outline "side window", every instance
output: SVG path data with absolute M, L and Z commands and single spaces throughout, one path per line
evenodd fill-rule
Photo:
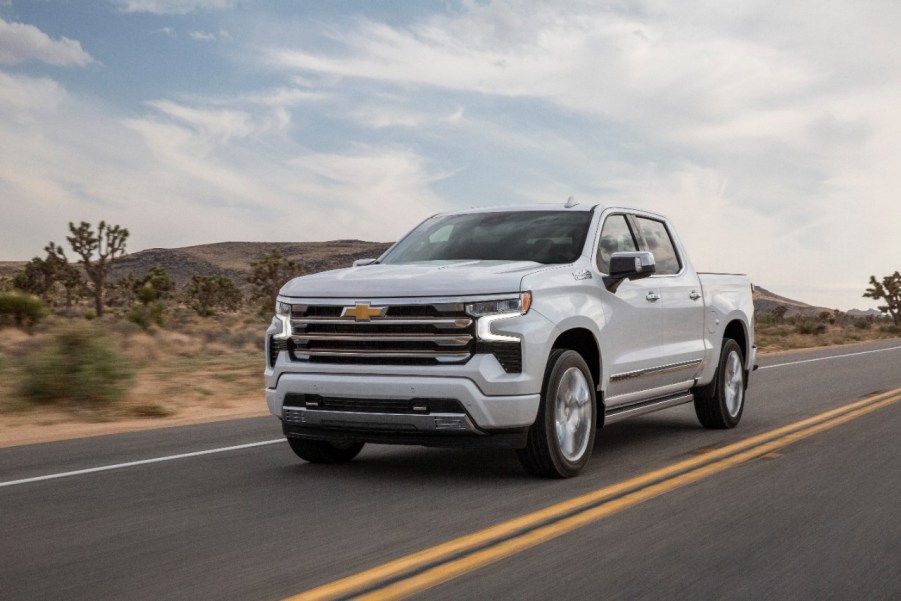
M 603 273 L 609 273 L 609 266 L 610 256 L 616 252 L 633 252 L 638 250 L 634 238 L 624 215 L 611 215 L 606 219 L 602 228 L 597 255 L 597 267 Z
M 636 220 L 641 235 L 648 247 L 647 250 L 653 253 L 656 261 L 656 273 L 661 274 L 677 274 L 681 268 L 681 264 L 673 243 L 664 223 L 658 221 L 637 216 Z

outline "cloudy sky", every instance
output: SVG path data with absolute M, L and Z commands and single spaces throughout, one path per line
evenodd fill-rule
M 433 212 L 472 206 L 577 201 L 642 207 L 670 215 L 700 270 L 746 271 L 758 285 L 807 302 L 844 309 L 875 305 L 860 297 L 870 274 L 885 275 L 901 267 L 901 3 L 894 1 L 717 0 L 676 3 L 664 0 L 593 2 L 154 0 L 0 0 L 0 260 L 23 260 L 39 254 L 48 241 L 64 242 L 68 221 L 110 221 L 130 228 L 129 251 L 237 240 L 301 241 L 352 238 L 389 242 Z

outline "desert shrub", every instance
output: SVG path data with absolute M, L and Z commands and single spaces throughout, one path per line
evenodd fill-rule
M 133 377 L 132 368 L 112 346 L 104 333 L 97 327 L 83 323 L 70 325 L 58 332 L 48 344 L 27 360 L 19 388 L 20 395 L 27 401 L 34 404 L 67 404 L 97 408 L 111 405 L 122 399 L 128 385 Z
M 901 336 L 901 326 L 890 324 L 885 324 L 880 326 L 880 331 L 888 334 L 897 336 Z
M 817 323 L 808 319 L 804 319 L 797 321 L 794 325 L 795 330 L 798 334 L 807 335 L 817 335 L 825 333 L 827 329 L 826 325 L 822 323 Z
M 243 300 L 243 295 L 231 278 L 219 275 L 207 276 L 193 275 L 190 283 L 185 290 L 185 297 L 188 304 L 200 316 L 208 317 L 216 314 L 216 310 L 234 311 L 240 308 Z
M 18 327 L 31 327 L 50 313 L 47 307 L 36 295 L 13 291 L 0 294 L 0 328 L 4 325 L 14 325 Z
M 165 307 L 160 299 L 161 293 L 153 287 L 152 283 L 148 282 L 137 290 L 137 298 L 140 304 L 135 304 L 127 315 L 128 321 L 136 324 L 146 331 L 152 324 L 163 326 L 163 314 Z
M 171 415 L 175 412 L 167 408 L 155 403 L 149 403 L 136 406 L 132 410 L 132 414 L 137 417 L 148 418 L 163 418 Z
M 856 329 L 867 330 L 871 329 L 871 321 L 863 318 L 855 320 L 853 325 Z
M 155 324 L 161 326 L 163 325 L 164 321 L 163 317 L 164 307 L 161 301 L 156 301 L 148 304 L 136 305 L 132 307 L 127 316 L 128 321 L 136 324 L 146 331 L 150 326 Z

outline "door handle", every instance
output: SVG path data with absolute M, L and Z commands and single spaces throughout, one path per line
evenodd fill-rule
M 692 300 L 698 300 L 701 296 L 701 294 L 696 290 L 692 290 L 688 297 Z
M 646 296 L 646 300 L 650 302 L 655 302 L 661 299 L 660 295 L 654 292 L 649 292 Z

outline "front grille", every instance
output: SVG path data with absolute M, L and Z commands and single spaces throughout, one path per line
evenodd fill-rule
M 468 361 L 474 352 L 474 322 L 465 312 L 462 303 L 428 304 L 376 306 L 372 308 L 385 308 L 384 315 L 361 320 L 351 316 L 342 317 L 345 307 L 352 308 L 356 305 L 293 305 L 292 310 L 292 333 L 291 344 L 292 358 L 296 360 L 325 363 L 403 365 L 459 364 Z

